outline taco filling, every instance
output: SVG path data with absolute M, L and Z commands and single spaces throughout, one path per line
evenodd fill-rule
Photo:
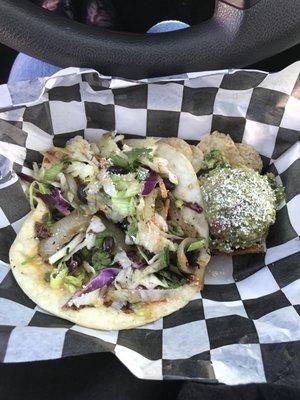
M 201 289 L 203 284 L 204 269 L 210 259 L 208 229 L 204 216 L 199 183 L 193 166 L 183 154 L 167 143 L 154 140 L 123 141 L 123 136 L 105 134 L 97 144 L 91 144 L 81 137 L 76 137 L 68 141 L 65 148 L 54 147 L 45 153 L 41 167 L 34 165 L 34 173 L 32 178 L 21 176 L 30 182 L 27 190 L 31 205 L 39 216 L 34 222 L 34 238 L 36 245 L 36 254 L 24 257 L 23 265 L 39 260 L 45 267 L 43 280 L 52 290 L 70 295 L 62 306 L 62 310 L 102 306 L 115 308 L 126 313 L 140 312 L 144 303 L 165 301 L 175 296 L 186 285 Z

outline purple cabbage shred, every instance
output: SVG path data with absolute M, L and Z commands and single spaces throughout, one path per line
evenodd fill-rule
M 198 213 L 202 213 L 203 211 L 203 209 L 198 203 L 194 202 L 185 202 L 184 204 L 186 207 L 191 209 Z
M 82 260 L 81 257 L 78 253 L 74 253 L 76 254 L 73 254 L 68 263 L 68 268 L 71 274 L 74 274 L 78 268 L 82 264 Z
M 74 297 L 78 297 L 82 295 L 93 291 L 101 288 L 106 285 L 108 286 L 115 278 L 118 275 L 119 271 L 117 268 L 106 268 L 101 271 L 98 275 L 91 279 L 89 283 L 82 289 L 81 289 L 76 293 L 75 293 Z
M 28 183 L 32 183 L 34 180 L 35 179 L 31 176 L 21 172 L 17 172 L 17 174 L 21 180 L 22 180 Z
M 54 208 L 55 208 L 64 215 L 66 216 L 70 214 L 71 210 L 70 209 L 70 204 L 63 198 L 59 189 L 57 188 L 53 188 L 50 194 L 40 194 L 40 198 L 48 205 Z
M 142 196 L 146 196 L 150 194 L 157 184 L 159 180 L 159 176 L 156 172 L 152 171 L 151 171 L 144 184 L 144 187 L 142 192 Z

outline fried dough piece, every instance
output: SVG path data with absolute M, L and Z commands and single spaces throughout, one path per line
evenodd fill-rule
M 244 165 L 253 169 L 259 172 L 260 173 L 263 167 L 262 160 L 257 151 L 251 146 L 247 144 L 241 143 L 236 143 L 235 145 L 240 155 L 243 159 L 243 165 Z
M 215 130 L 211 135 L 204 137 L 197 146 L 203 152 L 204 156 L 213 150 L 219 150 L 228 161 L 231 165 L 241 164 L 253 169 L 259 172 L 261 172 L 263 166 L 261 158 L 257 151 L 251 146 L 247 144 L 241 143 L 234 143 L 234 142 L 229 135 L 226 135 Z
M 213 150 L 220 150 L 224 156 L 230 164 L 243 164 L 243 159 L 240 154 L 233 141 L 229 135 L 226 135 L 215 130 L 211 135 L 208 135 L 203 138 L 197 146 L 201 150 L 205 156 Z

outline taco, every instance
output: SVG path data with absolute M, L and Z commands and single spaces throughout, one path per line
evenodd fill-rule
M 13 273 L 22 290 L 38 305 L 49 312 L 83 326 L 99 329 L 128 329 L 154 321 L 179 309 L 188 303 L 203 286 L 204 269 L 210 259 L 208 225 L 204 217 L 202 197 L 196 171 L 187 156 L 189 147 L 164 140 L 146 139 L 124 141 L 122 135 L 106 134 L 95 144 L 91 144 L 81 137 L 72 138 L 63 149 L 54 147 L 45 153 L 41 167 L 35 164 L 32 177 L 19 174 L 28 183 L 27 191 L 32 209 L 10 250 L 10 261 Z

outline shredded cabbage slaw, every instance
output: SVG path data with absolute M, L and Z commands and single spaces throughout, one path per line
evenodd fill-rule
M 195 234 L 188 248 L 182 245 L 188 237 L 188 233 L 175 216 L 184 208 L 189 208 L 191 213 L 201 213 L 202 209 L 196 198 L 191 205 L 175 193 L 179 178 L 170 166 L 170 162 L 160 154 L 157 140 L 145 140 L 144 145 L 131 146 L 123 143 L 123 136 L 110 133 L 102 136 L 98 143 L 91 143 L 79 136 L 69 140 L 64 148 L 54 147 L 45 153 L 42 166 L 35 164 L 33 177 L 21 177 L 28 185 L 28 197 L 33 208 L 39 198 L 47 205 L 49 212 L 36 231 L 39 242 L 39 256 L 53 267 L 51 271 L 45 274 L 45 279 L 53 290 L 66 290 L 70 292 L 70 299 L 64 307 L 78 308 L 89 305 L 103 304 L 121 309 L 131 307 L 133 312 L 137 303 L 142 304 L 145 298 L 149 301 L 168 297 L 172 291 L 191 281 L 194 275 L 200 276 L 203 282 L 203 268 L 209 259 L 209 244 L 207 238 Z

